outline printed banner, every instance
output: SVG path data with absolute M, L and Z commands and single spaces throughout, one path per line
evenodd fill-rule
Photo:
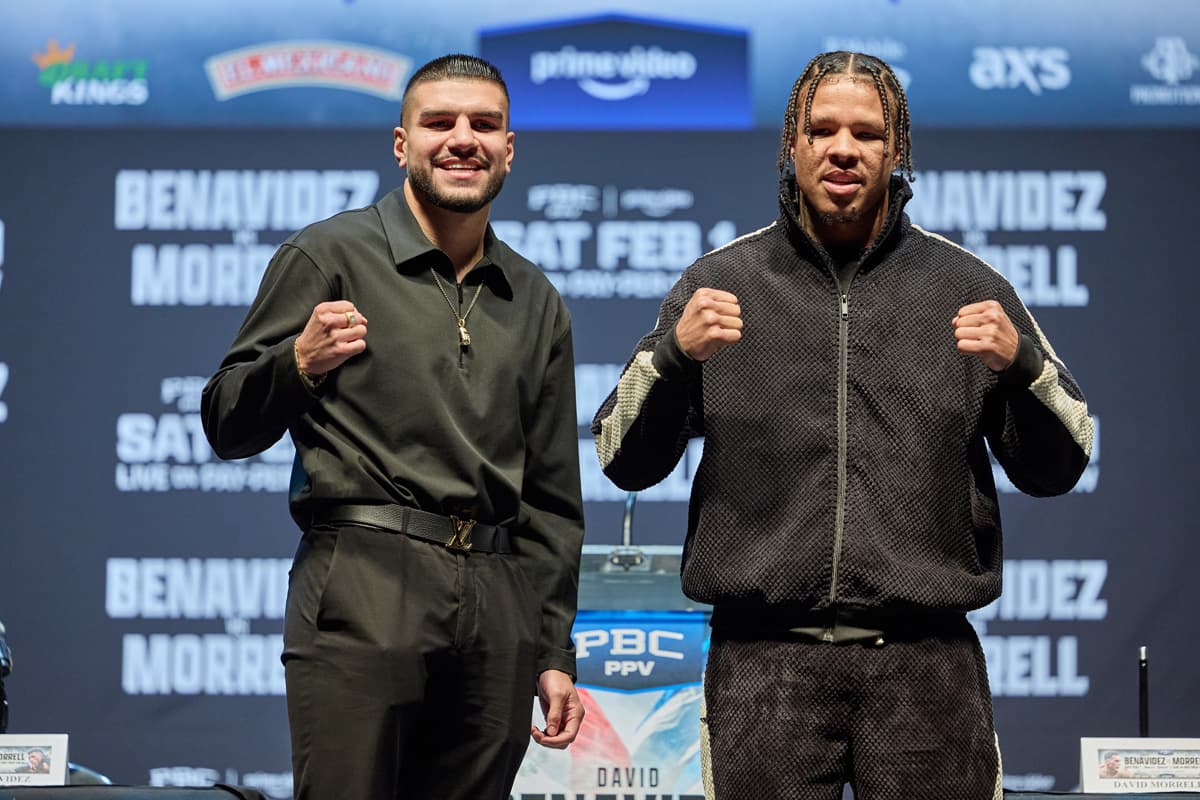
M 299 537 L 285 506 L 294 448 L 287 438 L 251 459 L 223 462 L 209 448 L 199 421 L 199 391 L 232 340 L 271 253 L 293 230 L 328 214 L 371 202 L 400 181 L 386 127 L 371 132 L 289 131 L 282 147 L 279 131 L 0 129 L 0 347 L 0 505 L 4 510 L 0 607 L 17 668 L 6 680 L 14 732 L 62 729 L 71 735 L 72 759 L 128 785 L 252 785 L 277 800 L 292 792 L 279 650 L 287 572 Z M 1085 390 L 1099 433 L 1091 464 L 1073 493 L 1050 500 L 1019 495 L 996 466 L 1005 533 L 1005 592 L 997 602 L 971 615 L 987 657 L 1008 788 L 1070 790 L 1079 778 L 1078 731 L 1121 731 L 1134 723 L 1136 649 L 1151 646 L 1155 734 L 1185 736 L 1196 715 L 1190 615 L 1200 600 L 1190 569 L 1200 555 L 1182 485 L 1200 445 L 1190 419 L 1195 370 L 1188 369 L 1188 299 L 1200 293 L 1200 273 L 1184 266 L 1192 223 L 1183 188 L 1200 183 L 1196 131 L 918 131 L 912 221 L 977 252 L 1008 277 Z M 626 495 L 601 474 L 588 426 L 640 336 L 654 324 L 661 297 L 694 257 L 775 219 L 777 131 L 577 133 L 518 131 L 514 169 L 491 213 L 496 232 L 543 267 L 571 308 L 575 339 L 578 431 L 589 553 L 621 543 Z M 693 731 L 704 630 L 668 617 L 582 617 L 576 630 L 582 679 L 600 740 L 571 750 L 566 762 L 529 761 L 548 786 L 580 785 L 583 793 L 690 794 L 695 786 L 686 737 Z M 655 554 L 636 568 L 654 571 L 606 598 L 630 608 L 659 602 L 676 569 L 686 524 L 690 482 L 704 450 L 697 439 L 665 482 L 638 495 L 631 543 Z
M 0 7 L 0 126 L 131 126 L 384 128 L 397 123 L 399 94 L 415 67 L 451 51 L 480 54 L 500 64 L 513 92 L 513 120 L 523 129 L 778 129 L 791 85 L 809 59 L 821 51 L 845 49 L 870 53 L 886 59 L 908 91 L 913 119 L 925 128 L 1155 128 L 1200 126 L 1200 9 L 1191 0 L 1017 0 L 966 4 L 953 0 L 809 0 L 801 7 L 779 0 L 697 5 L 686 0 L 658 0 L 651 18 L 612 14 L 602 6 L 569 16 L 556 0 L 528 0 L 519 5 L 467 0 L 453 16 L 437 5 L 411 5 L 399 16 L 391 3 L 376 1 L 306 3 L 301 14 L 289 0 L 261 0 L 251 5 L 231 0 L 184 4 L 165 16 L 153 0 L 118 0 L 82 5 L 71 0 L 47 0 L 35 6 L 11 2 Z
M 1084 791 L 1106 793 L 1128 793 L 1133 791 L 1168 792 L 1200 789 L 1200 739 L 1112 738 L 1097 738 L 1083 737 L 1080 744 L 1081 760 L 1081 780 Z
M 61 786 L 67 783 L 68 753 L 68 737 L 64 734 L 28 734 L 22 735 L 0 734 L 0 786 Z
M 581 611 L 572 635 L 576 644 L 579 676 L 577 684 L 586 713 L 584 728 L 575 743 L 565 752 L 531 746 L 513 789 L 513 800 L 560 795 L 578 800 L 595 800 L 618 796 L 627 800 L 654 800 L 659 799 L 704 800 L 700 762 L 699 710 L 702 702 L 702 677 L 708 642 L 708 614 L 704 612 L 658 611 L 599 612 Z

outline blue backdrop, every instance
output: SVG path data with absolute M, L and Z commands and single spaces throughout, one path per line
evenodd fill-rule
M 1187 254 L 1200 169 L 1200 11 L 1190 2 L 959 3 L 911 0 L 787 4 L 754 0 L 734 6 L 665 0 L 647 17 L 634 4 L 556 3 L 468 3 L 454 16 L 382 1 L 203 3 L 162 14 L 157 3 L 48 0 L 35 12 L 0 6 L 0 608 L 18 664 L 8 682 L 13 732 L 69 732 L 73 758 L 127 783 L 251 783 L 277 799 L 291 796 L 278 641 L 287 571 L 297 535 L 284 506 L 292 453 L 288 442 L 243 462 L 219 462 L 207 447 L 198 421 L 198 392 L 233 336 L 275 244 L 309 221 L 371 201 L 402 180 L 390 153 L 397 92 L 414 65 L 451 49 L 485 53 L 503 62 L 512 83 L 517 159 L 492 216 L 497 233 L 540 265 L 564 294 L 575 320 L 580 444 L 590 550 L 619 542 L 623 494 L 601 476 L 586 425 L 677 275 L 695 256 L 774 219 L 778 122 L 791 81 L 816 51 L 846 45 L 891 59 L 909 88 L 915 132 L 914 222 L 969 246 L 1008 276 L 1086 391 L 1099 435 L 1092 463 L 1073 494 L 1033 501 L 1002 485 L 1006 564 L 1004 597 L 974 616 L 987 653 L 1008 787 L 1067 790 L 1078 783 L 1078 737 L 1136 734 L 1136 649 L 1150 645 L 1153 734 L 1196 736 L 1197 543 L 1187 511 L 1198 438 L 1189 412 L 1197 381 L 1190 305 L 1200 282 Z M 645 545 L 678 546 L 698 441 L 674 476 L 640 497 L 634 538 Z

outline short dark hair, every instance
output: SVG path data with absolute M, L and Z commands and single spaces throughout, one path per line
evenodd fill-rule
M 900 157 L 900 167 L 909 179 L 913 179 L 909 112 L 907 99 L 903 88 L 890 66 L 875 56 L 846 51 L 834 51 L 818 55 L 811 60 L 793 84 L 785 112 L 779 155 L 777 164 L 781 174 L 786 168 L 797 137 L 801 131 L 812 144 L 811 123 L 811 107 L 816 90 L 822 79 L 831 74 L 836 75 L 862 76 L 871 80 L 879 94 L 885 118 L 885 159 L 893 142 Z M 805 86 L 803 113 L 803 129 L 799 127 L 799 102 L 801 91 Z M 893 108 L 888 96 L 889 92 L 895 100 L 897 108 Z
M 510 102 L 508 90 L 499 70 L 492 64 L 485 60 L 475 56 L 460 53 L 442 56 L 427 63 L 416 70 L 407 83 L 401 103 L 401 123 L 402 125 L 410 94 L 416 85 L 421 83 L 445 80 L 475 80 L 489 82 L 501 87 L 506 104 Z

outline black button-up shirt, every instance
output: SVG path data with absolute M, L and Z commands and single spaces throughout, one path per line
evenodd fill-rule
M 537 667 L 575 673 L 570 631 L 575 613 L 582 520 L 571 325 L 565 305 L 541 271 L 487 231 L 483 257 L 458 286 L 451 260 L 423 234 L 399 188 L 369 207 L 345 212 L 305 228 L 282 245 L 266 271 L 257 296 L 220 367 L 203 392 L 202 418 L 210 443 L 221 458 L 242 458 L 266 449 L 290 430 L 303 474 L 293 482 L 290 507 L 301 527 L 321 503 L 398 503 L 441 514 L 467 514 L 481 522 L 515 526 L 517 556 L 544 597 L 542 640 Z M 367 350 L 347 360 L 311 392 L 299 375 L 292 345 L 319 302 L 350 300 L 368 320 Z M 458 322 L 478 290 L 479 298 L 465 320 L 472 343 L 460 347 Z M 443 278 L 440 291 L 431 268 Z

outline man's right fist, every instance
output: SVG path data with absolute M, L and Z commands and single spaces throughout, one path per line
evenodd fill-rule
M 685 306 L 683 313 L 675 328 L 676 339 L 685 354 L 696 361 L 704 361 L 726 346 L 741 340 L 743 323 L 739 304 L 735 295 L 718 289 L 702 288 L 696 291 Z
M 358 312 L 352 302 L 341 300 L 320 303 L 314 309 L 303 330 L 297 338 L 295 349 L 298 367 L 304 372 L 316 376 L 323 375 L 339 366 L 353 355 L 363 352 L 366 348 L 367 319 Z

